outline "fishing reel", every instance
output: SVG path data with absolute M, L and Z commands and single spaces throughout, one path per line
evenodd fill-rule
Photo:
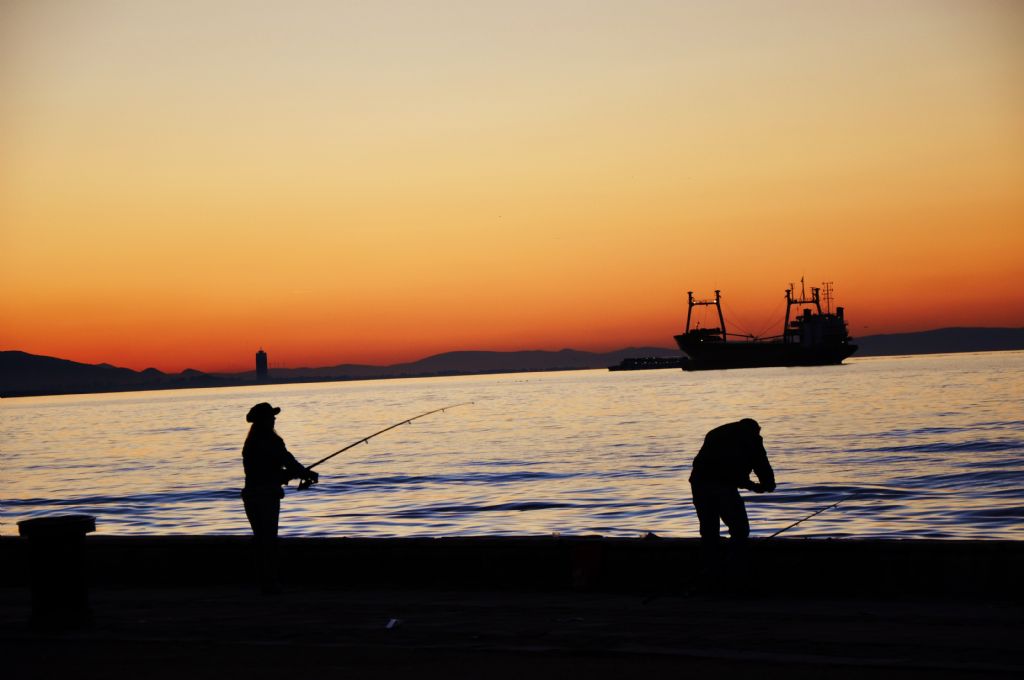
M 319 481 L 319 474 L 311 470 L 307 470 L 307 475 L 301 478 L 297 487 L 299 491 L 308 489 Z

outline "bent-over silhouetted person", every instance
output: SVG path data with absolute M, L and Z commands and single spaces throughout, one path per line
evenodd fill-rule
M 749 535 L 749 523 L 744 502 L 739 493 L 740 487 L 760 493 L 771 492 L 776 488 L 775 477 L 764 447 L 759 425 L 755 420 L 747 418 L 714 428 L 706 434 L 703 445 L 693 461 L 690 480 L 693 502 L 699 522 L 705 573 L 719 570 L 717 546 L 720 536 L 720 520 L 727 526 L 734 555 L 733 572 L 742 569 L 742 549 Z M 757 483 L 750 479 L 751 471 L 757 476 Z M 714 573 L 715 578 L 729 574 Z
M 283 440 L 274 429 L 275 419 L 281 409 L 264 402 L 251 407 L 246 417 L 251 426 L 242 451 L 245 479 L 242 497 L 247 517 L 252 528 L 257 550 L 260 583 L 265 592 L 274 592 L 278 589 L 276 547 L 281 500 L 284 496 L 282 485 L 293 479 L 299 479 L 310 484 L 317 482 L 319 478 L 317 473 L 302 466 L 287 449 Z

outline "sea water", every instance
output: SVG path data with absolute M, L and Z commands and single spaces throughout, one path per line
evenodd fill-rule
M 92 513 L 102 535 L 243 534 L 250 532 L 238 493 L 243 481 L 240 451 L 247 430 L 246 411 L 264 400 L 282 408 L 276 427 L 298 459 L 306 464 L 399 421 L 449 404 L 471 403 L 400 426 L 321 465 L 321 484 L 301 493 L 290 486 L 282 505 L 282 534 L 296 536 L 639 535 L 696 536 L 697 526 L 687 481 L 693 457 L 709 428 L 745 417 L 757 418 L 779 484 L 775 494 L 745 493 L 753 535 L 766 536 L 819 509 L 840 503 L 788 531 L 785 536 L 1024 539 L 1024 352 L 852 358 L 842 366 L 695 372 L 672 370 L 610 372 L 602 370 L 346 382 L 5 399 L 0 402 L 3 465 L 0 474 L 0 534 L 16 534 L 18 520 L 55 513 Z

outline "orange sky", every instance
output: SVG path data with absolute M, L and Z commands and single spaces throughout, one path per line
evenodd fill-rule
M 261 344 L 278 366 L 397 362 L 451 349 L 612 349 L 628 345 L 671 345 L 684 320 L 686 291 L 724 290 L 729 323 L 755 332 L 772 320 L 788 283 L 833 281 L 854 335 L 965 325 L 1024 326 L 1024 4 L 1016 2 L 841 2 L 199 2 L 14 0 L 0 8 L 0 348 L 136 368 L 245 370 Z

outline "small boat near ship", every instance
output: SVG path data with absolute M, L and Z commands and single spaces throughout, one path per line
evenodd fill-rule
M 707 370 L 762 367 L 818 366 L 839 364 L 856 351 L 857 345 L 852 344 L 845 319 L 843 307 L 837 307 L 835 313 L 831 313 L 831 284 L 825 284 L 827 309 L 823 312 L 821 302 L 821 288 L 812 286 L 809 298 L 801 282 L 801 295 L 796 297 L 793 284 L 785 291 L 786 311 L 781 335 L 765 337 L 728 333 L 721 305 L 721 291 L 716 289 L 714 299 L 704 300 L 695 299 L 692 291 L 688 292 L 688 308 L 685 332 L 674 337 L 684 356 L 682 363 L 682 370 Z M 694 306 L 714 306 L 717 312 L 719 328 L 691 328 Z M 798 308 L 798 314 L 791 319 L 794 307 Z
M 630 357 L 622 360 L 619 364 L 607 367 L 609 371 L 640 370 L 667 369 L 665 368 L 678 369 L 682 367 L 683 357 Z

